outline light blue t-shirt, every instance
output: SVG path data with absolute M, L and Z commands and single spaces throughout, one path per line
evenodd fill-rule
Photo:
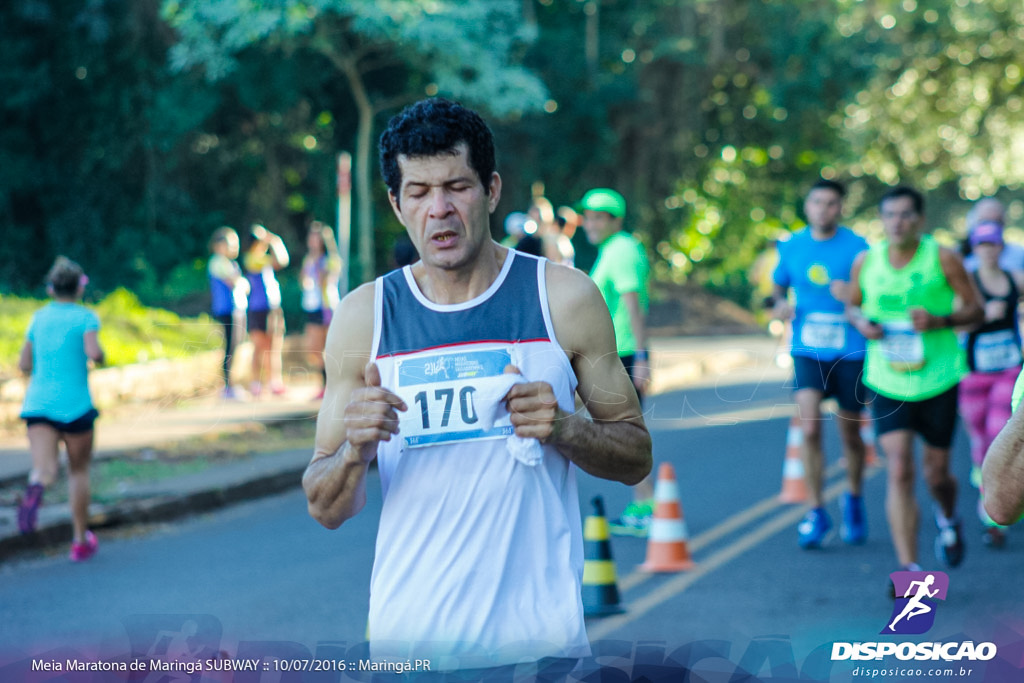
M 868 248 L 867 242 L 848 228 L 840 226 L 831 238 L 821 241 L 814 239 L 809 227 L 798 232 L 788 241 L 778 243 L 779 261 L 774 274 L 774 282 L 783 287 L 792 287 L 796 300 L 792 331 L 792 355 L 827 361 L 839 359 L 862 360 L 865 352 L 865 338 L 846 321 L 844 303 L 836 299 L 830 291 L 830 283 L 835 280 L 849 281 L 852 265 L 857 255 Z
M 88 371 L 84 340 L 85 332 L 99 330 L 100 322 L 94 312 L 76 303 L 52 302 L 34 314 L 25 337 L 32 346 L 32 372 L 20 417 L 42 417 L 61 422 L 71 422 L 81 417 L 93 408 L 88 383 Z

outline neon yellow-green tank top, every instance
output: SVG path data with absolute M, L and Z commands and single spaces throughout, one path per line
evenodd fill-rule
M 1014 386 L 1011 401 L 1012 411 L 1016 412 L 1021 401 L 1024 396 L 1024 371 L 1018 377 Z
M 863 293 L 862 311 L 867 318 L 881 324 L 886 331 L 883 340 L 868 340 L 864 379 L 865 384 L 879 393 L 893 399 L 919 401 L 936 396 L 958 384 L 967 371 L 965 354 L 951 328 L 915 332 L 910 325 L 910 309 L 923 308 L 932 314 L 940 316 L 952 313 L 954 294 L 942 271 L 940 260 L 940 246 L 929 236 L 923 236 L 916 252 L 908 264 L 898 270 L 889 263 L 889 242 L 883 241 L 868 250 L 860 274 L 860 283 Z

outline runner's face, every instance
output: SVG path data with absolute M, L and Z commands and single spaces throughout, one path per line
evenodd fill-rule
M 389 195 L 394 210 L 401 223 L 405 226 L 425 265 L 448 270 L 456 270 L 473 264 L 484 244 L 490 241 L 489 216 L 496 209 L 500 195 L 501 181 L 497 173 L 492 174 L 487 191 L 476 172 L 469 164 L 467 146 L 462 142 L 455 148 L 458 153 L 426 157 L 397 157 L 402 179 L 399 197 Z
M 323 237 L 318 231 L 310 230 L 307 234 L 307 242 L 306 242 L 308 251 L 317 254 L 321 254 L 325 252 Z
M 239 256 L 240 246 L 237 235 L 227 234 L 222 242 L 217 243 L 216 249 L 225 256 L 230 259 L 235 259 Z
M 583 226 L 589 242 L 594 245 L 600 245 L 610 236 L 619 230 L 621 226 L 621 220 L 604 211 L 596 211 L 588 209 L 584 211 L 584 219 Z
M 974 246 L 973 250 L 977 256 L 979 263 L 988 268 L 992 268 L 998 265 L 999 258 L 1003 248 L 1001 244 L 992 242 L 983 242 Z
M 916 211 L 912 197 L 900 196 L 885 200 L 880 207 L 881 218 L 886 236 L 892 245 L 898 247 L 905 247 L 913 245 L 919 238 L 919 229 L 923 222 L 923 216 Z
M 824 230 L 830 230 L 836 227 L 842 212 L 842 199 L 836 191 L 828 188 L 814 188 L 808 195 L 805 201 L 804 210 L 809 224 L 813 227 Z

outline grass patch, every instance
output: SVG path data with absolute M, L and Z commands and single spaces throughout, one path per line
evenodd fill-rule
M 143 306 L 135 295 L 122 287 L 95 304 L 85 303 L 97 313 L 101 324 L 99 339 L 106 353 L 108 365 L 119 366 L 157 359 L 169 359 L 190 357 L 202 352 L 222 348 L 222 327 L 206 314 L 193 318 L 183 318 L 170 311 Z M 17 362 L 27 329 L 34 313 L 49 302 L 45 300 L 0 295 L 0 318 L 5 322 L 0 328 L 0 380 L 18 375 Z
M 206 435 L 146 448 L 131 450 L 116 456 L 94 460 L 90 470 L 93 503 L 106 504 L 113 503 L 129 495 L 133 484 L 159 482 L 170 478 L 198 473 L 222 463 L 259 454 L 301 449 L 308 449 L 312 456 L 316 420 L 306 419 L 266 424 L 256 423 L 245 425 L 237 432 Z M 62 468 L 61 475 L 53 486 L 48 487 L 44 503 L 67 503 L 67 485 L 66 470 Z M 0 505 L 13 505 L 23 486 L 23 481 L 0 492 Z

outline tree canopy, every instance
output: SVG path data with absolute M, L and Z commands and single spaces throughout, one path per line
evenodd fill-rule
M 703 283 L 743 301 L 749 289 L 746 270 L 771 238 L 800 225 L 800 197 L 819 176 L 849 185 L 848 221 L 866 231 L 873 225 L 875 200 L 887 184 L 910 183 L 928 191 L 931 223 L 956 229 L 969 201 L 995 194 L 1011 202 L 1011 217 L 1024 215 L 1017 197 L 1024 173 L 1014 162 L 1024 143 L 1018 126 L 1024 70 L 1017 55 L 1024 9 L 1012 0 L 814 0 L 798 3 L 769 0 L 475 0 L 132 0 L 12 0 L 0 6 L 0 59 L 6 95 L 0 106 L 0 290 L 39 294 L 43 275 L 57 253 L 80 260 L 102 292 L 126 285 L 147 301 L 185 309 L 203 306 L 208 235 L 218 226 L 264 222 L 300 254 L 310 219 L 335 223 L 335 156 L 351 150 L 356 193 L 352 262 L 353 285 L 387 269 L 391 244 L 400 232 L 376 169 L 375 141 L 388 117 L 421 96 L 446 95 L 479 109 L 494 127 L 505 188 L 494 229 L 508 212 L 526 209 L 538 181 L 555 205 L 572 205 L 590 186 L 616 186 L 628 199 L 627 223 L 649 247 L 660 279 Z

